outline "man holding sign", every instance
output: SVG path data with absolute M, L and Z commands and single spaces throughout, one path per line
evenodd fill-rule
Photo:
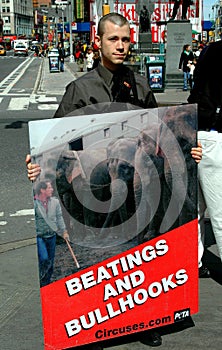
M 101 52 L 101 62 L 96 69 L 89 72 L 80 78 L 70 83 L 67 88 L 59 107 L 55 114 L 55 117 L 64 117 L 72 114 L 76 109 L 81 114 L 80 108 L 87 107 L 92 107 L 91 113 L 98 113 L 97 106 L 104 108 L 100 112 L 107 111 L 107 106 L 115 102 L 119 102 L 119 105 L 115 103 L 116 111 L 124 105 L 125 110 L 134 106 L 145 108 L 155 108 L 157 105 L 155 98 L 147 82 L 146 78 L 133 72 L 123 64 L 129 50 L 130 42 L 130 27 L 128 21 L 122 16 L 116 13 L 111 13 L 101 18 L 99 23 L 97 36 L 95 41 Z M 152 330 L 148 332 L 143 332 L 143 342 L 152 346 L 158 346 L 162 344 L 162 340 L 159 333 Z M 26 159 L 28 171 L 28 176 L 30 180 L 34 181 L 40 172 L 40 165 L 31 163 L 30 155 Z M 198 163 L 201 158 L 201 146 L 191 150 L 191 154 Z M 89 349 L 94 349 L 93 344 Z M 102 347 L 97 348 L 102 350 Z

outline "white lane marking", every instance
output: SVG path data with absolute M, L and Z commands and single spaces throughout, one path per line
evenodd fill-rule
M 3 93 L 6 94 L 10 91 L 15 84 L 22 76 L 25 72 L 28 67 L 32 62 L 35 58 L 33 56 L 31 59 L 29 58 L 21 63 L 17 68 L 13 71 L 0 83 L 0 87 L 4 85 L 5 84 L 7 84 L 7 86 L 4 90 Z M 14 78 L 13 77 L 15 74 L 24 64 L 25 66 L 18 75 L 13 79 Z M 12 80 L 12 82 L 9 82 L 11 78 Z M 27 62 L 28 60 L 28 64 Z
M 7 225 L 7 221 L 0 221 L 0 226 L 4 226 Z
M 15 98 L 11 98 L 9 105 L 7 109 L 8 110 L 27 110 L 29 105 L 29 98 L 25 97 L 17 97 Z
M 34 209 L 22 209 L 24 210 L 19 210 L 12 214 L 10 214 L 10 217 L 21 216 L 25 216 L 34 215 Z
M 0 212 L 0 217 L 3 217 L 4 216 L 4 212 Z
M 5 79 L 0 82 L 0 87 L 6 83 L 9 81 L 7 80 L 10 80 L 17 71 L 28 61 L 26 60 L 24 61 L 20 64 L 20 65 L 16 67 L 17 68 L 13 70 Z
M 38 102 L 57 102 L 57 98 L 55 97 L 51 97 L 43 95 L 44 96 L 36 96 L 37 103 Z
M 13 95 L 8 94 L 7 96 L 12 96 L 14 97 L 10 97 L 10 101 L 7 110 L 27 110 L 29 107 L 30 103 L 35 104 L 39 110 L 55 110 L 58 108 L 59 104 L 55 102 L 57 102 L 57 97 L 51 97 L 35 95 L 23 94 L 22 98 L 21 95 L 17 94 L 11 94 Z M 0 103 L 6 98 L 4 97 L 0 97 Z M 41 102 L 46 102 L 44 103 Z
M 11 96 L 15 97 L 16 96 L 21 96 L 21 93 L 7 93 L 7 97 Z M 22 96 L 30 96 L 30 93 L 22 93 Z M 4 93 L 0 93 L 0 95 L 5 97 L 5 94 Z
M 41 110 L 53 110 L 57 109 L 59 105 L 57 104 L 40 104 L 42 105 L 38 105 L 38 109 Z

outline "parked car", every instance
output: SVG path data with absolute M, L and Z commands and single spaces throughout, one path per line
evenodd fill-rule
M 4 47 L 5 46 L 0 45 L 0 55 L 2 56 L 6 56 L 6 51 Z

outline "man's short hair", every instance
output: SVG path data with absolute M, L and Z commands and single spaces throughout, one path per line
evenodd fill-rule
M 113 23 L 114 24 L 119 26 L 120 27 L 125 26 L 123 25 L 128 25 L 129 27 L 129 23 L 127 19 L 121 15 L 113 12 L 106 15 L 101 18 L 98 24 L 98 28 L 97 33 L 100 37 L 104 34 L 105 30 L 105 23 L 108 21 Z
M 52 184 L 51 183 L 49 180 L 45 180 L 47 181 L 41 181 L 37 184 L 35 189 L 35 193 L 38 195 L 40 194 L 42 189 L 45 189 L 43 190 L 47 189 L 48 183 Z

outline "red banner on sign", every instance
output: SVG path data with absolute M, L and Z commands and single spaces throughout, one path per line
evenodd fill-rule
M 197 255 L 197 221 L 195 220 L 189 223 L 116 256 L 70 276 L 41 288 L 41 293 L 43 312 L 43 320 L 45 339 L 45 349 L 64 349 L 94 342 L 102 341 L 174 323 L 188 316 L 198 312 L 198 278 Z

